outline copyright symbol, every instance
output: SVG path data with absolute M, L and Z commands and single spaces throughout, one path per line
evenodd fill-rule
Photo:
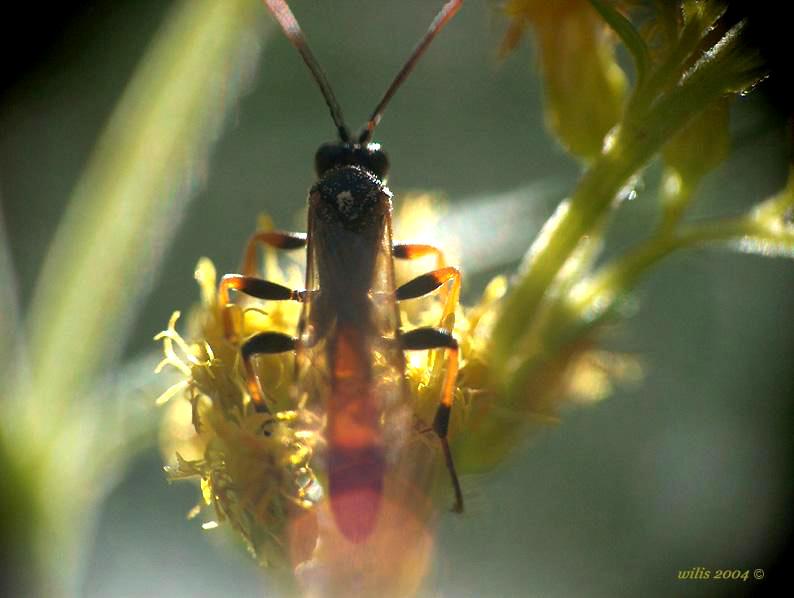
M 764 578 L 765 574 L 764 570 L 759 568 L 753 571 L 753 575 L 756 580 L 761 580 Z

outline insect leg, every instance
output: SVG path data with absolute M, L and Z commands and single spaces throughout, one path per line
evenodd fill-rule
M 241 352 L 246 373 L 246 383 L 251 397 L 258 410 L 267 410 L 262 390 L 257 378 L 252 361 L 253 356 L 261 354 L 276 354 L 294 351 L 297 345 L 297 339 L 286 334 L 278 332 L 260 332 L 244 342 L 241 348 Z
M 458 369 L 458 343 L 450 333 L 444 330 L 428 327 L 423 327 L 403 333 L 400 338 L 402 350 L 423 350 L 443 348 L 447 351 L 448 359 L 441 399 L 433 421 L 433 429 L 440 440 L 447 468 L 451 477 L 455 498 L 454 511 L 459 513 L 463 512 L 463 499 L 462 492 L 447 438 L 451 410 L 454 398 L 455 387 Z
M 307 238 L 306 233 L 274 231 L 260 231 L 253 234 L 247 241 L 242 264 L 242 273 L 247 276 L 254 276 L 256 273 L 256 258 L 258 246 L 263 245 L 282 250 L 290 250 L 299 249 L 305 247 L 307 243 Z
M 452 284 L 445 300 L 443 313 L 441 321 L 442 326 L 446 326 L 449 317 L 454 311 L 459 298 L 461 283 L 461 275 L 459 270 L 453 267 L 445 267 L 419 276 L 399 287 L 396 291 L 396 301 L 421 297 L 435 290 L 447 282 L 451 280 Z
M 223 309 L 231 302 L 230 295 L 230 290 L 235 290 L 263 300 L 284 300 L 303 301 L 306 295 L 306 291 L 294 290 L 282 285 L 258 278 L 236 274 L 226 274 L 219 283 L 218 298 L 219 306 Z M 224 325 L 227 338 L 232 340 L 235 336 L 233 323 L 228 316 L 224 315 Z M 225 315 L 229 312 L 223 310 Z
M 400 243 L 393 244 L 392 254 L 395 259 L 410 260 L 418 259 L 430 255 L 434 255 L 436 260 L 436 269 L 442 268 L 445 264 L 445 260 L 443 252 L 440 248 L 426 244 L 416 244 L 412 243 L 408 244 Z

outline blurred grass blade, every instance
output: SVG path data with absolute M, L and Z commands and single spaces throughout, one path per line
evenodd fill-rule
M 6 399 L 6 394 L 10 389 L 12 380 L 18 376 L 23 369 L 27 369 L 26 351 L 22 342 L 22 336 L 20 332 L 20 314 L 17 282 L 7 237 L 2 207 L 0 203 L 0 380 L 4 381 L 0 386 L 0 402 Z
M 36 510 L 27 531 L 31 536 L 33 563 L 26 563 L 27 568 L 36 571 L 37 595 L 68 598 L 81 595 L 84 567 L 91 549 L 100 512 L 97 505 L 103 501 L 126 471 L 128 462 L 155 441 L 158 421 L 163 413 L 153 408 L 153 397 L 162 391 L 163 381 L 155 378 L 152 370 L 161 356 L 149 353 L 93 381 L 91 387 L 82 390 L 79 401 L 74 402 L 56 435 L 48 438 L 52 445 L 46 460 L 38 459 L 35 463 L 34 494 Z
M 130 454 L 136 454 L 141 448 L 155 446 L 164 410 L 154 408 L 154 399 L 168 386 L 178 381 L 176 375 L 155 374 L 155 368 L 162 358 L 162 354 L 156 350 L 137 357 L 95 381 L 90 392 L 101 415 L 101 429 L 97 430 L 97 441 L 103 448 L 85 456 L 90 461 L 96 477 L 107 485 L 124 473 L 126 460 Z
M 250 0 L 184 0 L 176 4 L 143 59 L 101 137 L 85 171 L 76 186 L 40 273 L 27 321 L 30 368 L 0 407 L 0 436 L 8 450 L 7 458 L 28 475 L 26 482 L 8 490 L 15 495 L 30 494 L 34 515 L 27 518 L 22 548 L 30 548 L 29 569 L 37 586 L 31 596 L 79 596 L 84 559 L 100 500 L 151 432 L 151 418 L 136 412 L 125 391 L 116 385 L 113 371 L 135 311 L 149 287 L 189 199 L 202 181 L 211 147 L 253 70 L 265 20 L 260 5 Z M 125 370 L 118 374 L 121 381 L 134 376 Z
M 203 179 L 210 147 L 217 138 L 225 115 L 236 106 L 236 99 L 253 68 L 260 39 L 261 7 L 249 0 L 188 0 L 179 3 L 168 17 L 127 88 L 71 198 L 67 212 L 50 247 L 36 289 L 28 323 L 31 335 L 32 373 L 30 402 L 46 401 L 48 411 L 65 406 L 79 388 L 116 357 L 122 347 L 133 310 L 145 294 L 187 202 Z

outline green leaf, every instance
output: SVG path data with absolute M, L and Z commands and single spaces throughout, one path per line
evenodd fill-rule
M 2 210 L 0 210 L 0 379 L 6 382 L 0 386 L 0 404 L 9 398 L 5 394 L 11 391 L 11 382 L 20 370 L 28 367 L 21 336 L 19 303 L 17 293 L 17 282 L 7 238 Z

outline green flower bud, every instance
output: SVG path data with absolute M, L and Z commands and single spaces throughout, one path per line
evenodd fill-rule
M 626 90 L 626 76 L 615 60 L 613 35 L 605 23 L 586 0 L 568 0 L 560 2 L 540 2 L 536 0 L 519 0 L 508 3 L 506 12 L 514 18 L 503 47 L 504 51 L 515 45 L 518 36 L 525 24 L 530 24 L 535 32 L 546 97 L 546 119 L 549 127 L 569 152 L 585 160 L 591 159 L 601 153 L 604 137 L 622 115 Z

